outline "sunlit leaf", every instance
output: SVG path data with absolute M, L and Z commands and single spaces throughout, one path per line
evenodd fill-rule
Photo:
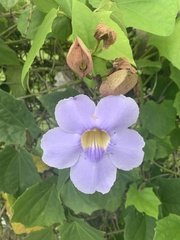
M 73 36 L 75 37 L 77 36 L 81 38 L 86 46 L 91 50 L 93 50 L 96 44 L 96 40 L 94 37 L 94 32 L 97 25 L 98 25 L 98 21 L 91 10 L 84 4 L 78 1 L 73 1 L 72 8 L 72 22 Z
M 101 8 L 101 4 L 103 6 L 107 4 L 109 4 L 109 0 L 89 0 L 89 3 L 95 8 Z
M 170 35 L 172 33 L 174 26 L 176 15 L 178 11 L 178 7 L 176 1 L 158 0 L 150 0 L 152 1 L 146 0 L 128 0 L 124 1 L 120 0 L 116 0 L 117 5 L 119 9 L 123 12 L 123 17 L 126 27 L 132 27 L 146 31 L 157 35 L 166 36 Z
M 5 9 L 8 10 L 12 8 L 18 1 L 19 0 L 0 0 L 0 2 Z
M 57 15 L 57 10 L 53 8 L 53 9 L 50 10 L 44 19 L 42 23 L 39 27 L 37 32 L 30 50 L 28 54 L 27 58 L 23 67 L 21 78 L 22 85 L 24 86 L 24 79 L 31 66 L 32 63 L 38 52 L 42 46 L 48 33 L 51 31 L 52 23 L 55 18 Z
M 35 36 L 37 32 L 39 27 L 44 19 L 45 15 L 46 14 L 42 12 L 38 9 L 36 8 L 32 9 L 29 5 L 22 13 L 18 19 L 17 26 L 18 30 L 21 32 L 22 36 L 23 36 L 29 39 L 34 39 Z M 31 19 L 29 21 L 29 18 L 31 15 Z
M 127 193 L 127 197 L 125 206 L 127 207 L 133 205 L 138 211 L 142 213 L 146 213 L 149 216 L 153 217 L 157 219 L 159 214 L 158 207 L 161 203 L 153 191 L 152 188 L 145 188 L 141 190 L 138 190 L 136 184 L 132 184 L 129 189 Z
M 40 11 L 47 13 L 53 9 L 53 8 L 57 9 L 58 8 L 58 4 L 57 4 L 56 0 L 48 0 L 44 1 L 40 0 L 33 0 L 33 1 Z
M 114 22 L 111 18 L 111 11 L 106 11 L 102 12 L 95 12 L 94 15 L 98 20 L 98 24 L 102 22 L 112 29 L 114 31 L 117 33 L 117 37 L 116 42 L 112 45 L 106 50 L 102 51 L 102 50 L 97 52 L 95 55 L 104 59 L 109 60 L 114 60 L 115 58 L 124 57 L 128 59 L 132 64 L 135 64 L 133 59 L 132 52 L 129 42 L 128 38 L 127 37 L 123 31 L 119 26 L 119 25 Z
M 172 64 L 174 66 L 179 69 L 180 69 L 180 50 L 179 46 L 180 38 L 180 16 L 176 21 L 176 23 L 173 31 L 171 35 L 167 37 L 162 37 L 154 35 L 150 35 L 149 38 L 149 44 L 154 45 L 158 49 L 161 56 L 163 56 L 169 60 Z M 167 0 L 166 2 L 168 2 Z M 173 2 L 172 0 L 171 2 Z
M 180 216 L 178 216 L 174 214 L 170 214 L 170 215 L 158 221 L 157 220 L 157 225 L 155 229 L 155 235 L 154 240 L 169 240 L 167 239 L 179 240 L 180 236 L 180 230 L 179 226 L 180 222 Z
M 94 12 L 94 13 L 84 4 L 80 2 L 76 1 L 74 1 L 72 7 L 72 19 L 73 37 L 77 36 L 81 38 L 87 47 L 92 51 L 93 51 L 96 45 L 96 40 L 94 37 L 95 30 L 97 25 L 102 22 L 112 29 L 114 31 L 117 33 L 117 39 L 115 43 L 107 50 L 104 51 L 99 48 L 99 50 L 95 55 L 104 59 L 109 60 L 113 60 L 118 57 L 126 57 L 131 63 L 135 63 L 132 56 L 132 52 L 130 47 L 128 38 L 126 36 L 119 26 L 119 25 L 114 22 L 111 18 L 111 11 L 99 12 Z
M 59 9 L 59 10 L 65 13 L 67 17 L 68 16 L 70 19 L 72 16 L 72 2 L 73 0 L 64 1 L 60 0 L 54 0 L 58 3 Z

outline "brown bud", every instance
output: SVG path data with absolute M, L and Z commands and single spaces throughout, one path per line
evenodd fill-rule
M 134 87 L 137 82 L 138 78 L 137 74 L 131 72 L 127 70 L 119 70 L 109 75 L 105 81 L 103 81 L 99 89 L 100 92 L 102 96 L 115 95 L 125 94 L 128 92 Z
M 79 37 L 76 37 L 75 41 L 74 42 L 71 46 L 67 55 L 66 60 L 69 67 L 81 77 L 85 77 L 92 69 L 93 65 L 91 54 L 89 50 L 83 42 Z
M 116 32 L 115 32 L 110 28 L 104 24 L 103 23 L 98 25 L 96 26 L 98 27 L 96 27 L 94 36 L 97 40 L 99 43 L 102 39 L 103 41 L 103 45 L 102 49 L 104 50 L 108 49 L 110 45 L 114 44 L 114 43 L 116 40 L 117 35 Z
M 117 70 L 121 69 L 125 69 L 131 71 L 132 73 L 136 73 L 137 72 L 135 68 L 132 67 L 129 61 L 125 58 L 116 58 L 114 62 L 113 63 L 113 67 Z

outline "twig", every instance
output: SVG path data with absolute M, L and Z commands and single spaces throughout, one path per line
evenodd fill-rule
M 153 161 L 153 165 L 154 164 L 165 171 L 171 173 L 175 175 L 180 176 L 180 173 L 175 172 L 170 169 L 167 168 Z

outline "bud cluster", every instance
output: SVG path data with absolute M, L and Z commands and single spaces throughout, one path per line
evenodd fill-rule
M 132 67 L 128 60 L 124 58 L 116 58 L 113 63 L 113 66 L 106 79 L 102 82 L 100 86 L 99 91 L 102 96 L 113 95 L 125 94 L 133 88 L 137 84 L 138 77 L 136 73 L 136 69 Z M 69 50 L 66 59 L 67 63 L 70 68 L 82 78 L 88 75 L 92 71 L 93 67 L 92 54 L 82 40 L 77 36 L 74 41 Z M 115 43 L 117 35 L 114 31 L 104 24 L 102 23 L 96 26 L 94 36 L 97 40 L 97 44 L 93 53 L 94 53 L 97 49 L 101 40 L 103 41 L 102 49 L 104 50 L 108 49 L 111 45 Z

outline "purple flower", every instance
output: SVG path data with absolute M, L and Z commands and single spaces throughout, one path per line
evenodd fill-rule
M 127 171 L 139 166 L 142 162 L 144 154 L 143 150 L 144 144 L 143 138 L 135 131 L 128 128 L 138 120 L 139 109 L 136 103 L 133 99 L 122 95 L 116 96 L 108 96 L 101 99 L 97 105 L 85 95 L 79 95 L 77 96 L 62 100 L 57 105 L 55 111 L 55 116 L 59 127 L 49 130 L 42 138 L 41 146 L 44 152 L 42 159 L 48 165 L 59 169 L 70 168 L 70 178 L 78 190 L 87 194 L 93 193 L 96 191 L 103 193 L 103 194 L 109 192 L 116 179 L 117 168 Z

